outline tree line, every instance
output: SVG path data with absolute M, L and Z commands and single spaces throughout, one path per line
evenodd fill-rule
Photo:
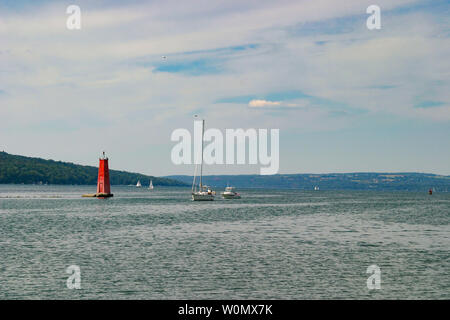
M 7 154 L 6 152 L 0 152 L 0 184 L 48 184 L 71 185 L 94 185 L 97 183 L 98 167 L 86 166 L 65 162 Z M 139 179 L 143 185 L 149 184 L 152 179 L 154 185 L 169 186 L 182 186 L 186 185 L 185 183 L 172 179 L 149 176 L 137 173 L 132 173 L 124 171 L 110 170 L 110 180 L 112 185 L 126 185 L 135 184 Z

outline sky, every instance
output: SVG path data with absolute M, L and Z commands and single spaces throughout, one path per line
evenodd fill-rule
M 450 175 L 450 5 L 448 1 L 384 0 L 211 1 L 207 0 L 173 1 L 46 1 L 0 0 L 0 149 L 10 153 L 96 166 L 101 152 L 105 150 L 110 159 L 110 168 L 153 175 L 193 174 L 193 165 L 174 165 L 171 160 L 171 151 L 176 143 L 169 140 L 174 129 L 183 128 L 193 131 L 194 114 L 206 119 L 206 128 L 229 129 L 280 129 L 280 173 L 383 172 L 423 172 Z M 205 168 L 205 174 L 259 174 L 260 165 L 212 165 Z M 368 30 L 366 8 L 373 3 L 381 7 L 381 30 Z M 68 30 L 66 7 L 74 4 L 81 8 L 81 30 Z

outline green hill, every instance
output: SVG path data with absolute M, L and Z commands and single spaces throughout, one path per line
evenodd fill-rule
M 0 152 L 0 184 L 35 184 L 39 183 L 76 185 L 93 185 L 97 184 L 98 167 L 84 166 L 71 163 L 51 160 L 14 155 L 9 154 L 5 152 Z M 148 185 L 151 179 L 154 185 L 165 186 L 184 186 L 187 184 L 173 179 L 156 177 L 122 171 L 110 170 L 110 180 L 112 185 L 124 185 L 135 184 L 139 179 L 143 185 Z

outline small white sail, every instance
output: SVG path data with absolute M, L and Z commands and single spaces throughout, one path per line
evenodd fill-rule
M 150 191 L 151 190 L 155 188 L 154 187 L 152 183 L 152 181 L 151 179 L 149 186 Z
M 136 187 L 141 187 L 142 186 L 140 181 L 139 179 L 136 185 Z

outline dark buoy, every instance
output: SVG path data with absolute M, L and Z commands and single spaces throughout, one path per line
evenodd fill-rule
M 429 189 L 428 193 L 430 194 L 428 195 L 432 195 L 433 192 L 432 189 Z
M 97 193 L 93 194 L 86 194 L 81 197 L 89 197 L 106 198 L 114 196 L 111 194 L 110 185 L 109 171 L 108 160 L 105 155 L 105 152 L 103 152 L 103 157 L 99 159 L 98 184 L 97 182 Z

